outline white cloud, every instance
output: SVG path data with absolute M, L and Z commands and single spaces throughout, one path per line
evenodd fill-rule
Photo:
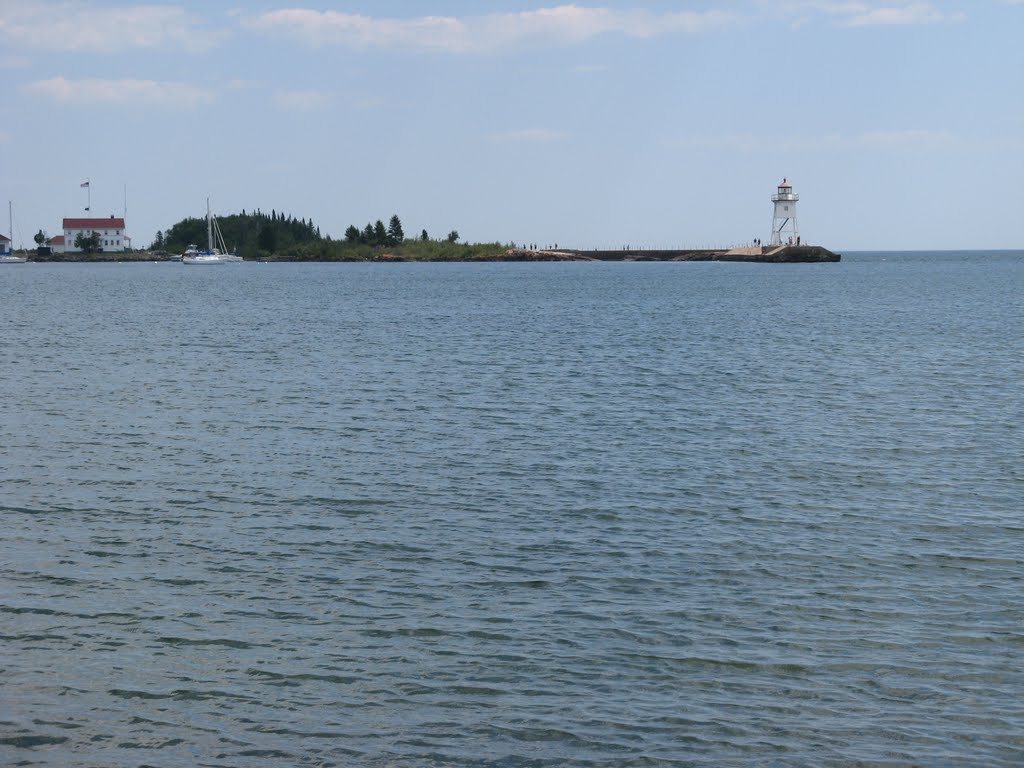
M 816 152 L 845 151 L 865 148 L 888 149 L 898 149 L 902 151 L 947 149 L 957 144 L 957 137 L 946 132 L 916 129 L 900 130 L 879 130 L 850 135 L 835 133 L 812 136 L 781 137 L 748 133 L 741 133 L 707 136 L 691 136 L 680 138 L 679 143 L 687 147 L 747 153 L 762 153 L 774 151 L 811 153 Z
M 67 0 L 21 0 L 17 3 L 5 0 L 0 5 L 0 38 L 9 44 L 50 50 L 112 52 L 136 48 L 170 47 L 193 51 L 206 49 L 214 43 L 215 36 L 181 8 L 167 5 L 146 5 L 106 7 Z
M 949 133 L 938 131 L 909 129 L 911 130 L 883 131 L 873 131 L 862 134 L 856 140 L 859 144 L 885 147 L 914 148 L 920 149 L 947 146 L 955 143 L 955 137 Z
M 261 87 L 263 84 L 261 81 L 248 79 L 235 78 L 228 81 L 227 82 L 224 87 L 228 90 L 235 91 L 243 91 L 250 90 Z
M 516 130 L 492 134 L 488 137 L 492 141 L 502 143 L 544 143 L 563 140 L 569 137 L 567 133 L 547 129 L 533 128 L 529 129 Z
M 190 109 L 213 101 L 212 91 L 182 83 L 127 79 L 114 80 L 94 79 L 70 80 L 60 77 L 29 83 L 25 89 L 62 105 L 79 106 L 121 105 L 131 107 L 155 107 L 171 109 Z
M 877 3 L 841 0 L 795 0 L 776 4 L 762 0 L 761 4 L 790 15 L 796 15 L 798 26 L 808 22 L 812 14 L 817 13 L 836 18 L 842 26 L 854 27 L 912 25 L 958 22 L 965 21 L 964 13 L 944 13 L 931 2 L 899 2 Z
M 283 90 L 274 93 L 274 101 L 282 108 L 295 111 L 310 111 L 320 109 L 328 105 L 331 98 L 325 93 L 314 90 Z
M 844 22 L 849 26 L 911 25 L 929 24 L 961 21 L 965 18 L 963 14 L 944 14 L 929 3 L 921 3 L 911 3 L 903 6 L 874 8 L 853 15 Z
M 282 34 L 311 46 L 339 45 L 364 48 L 373 47 L 456 53 L 482 53 L 522 47 L 579 43 L 607 33 L 639 38 L 647 38 L 669 33 L 696 33 L 732 22 L 736 16 L 724 11 L 655 13 L 643 10 L 620 10 L 563 5 L 518 13 L 498 13 L 468 17 L 428 16 L 405 18 L 379 18 L 338 12 L 292 8 L 268 12 L 249 18 L 245 23 L 253 29 Z
M 31 62 L 28 58 L 13 56 L 4 56 L 0 58 L 0 69 L 25 69 L 31 67 Z

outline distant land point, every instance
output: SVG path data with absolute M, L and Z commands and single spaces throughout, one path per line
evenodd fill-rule
M 842 256 L 821 246 L 801 245 L 757 246 L 728 249 L 633 249 L 603 250 L 492 248 L 483 251 L 457 246 L 433 254 L 403 253 L 401 248 L 381 248 L 367 257 L 348 259 L 320 259 L 287 255 L 278 255 L 248 260 L 278 263 L 324 261 L 400 263 L 412 262 L 707 262 L 780 263 L 820 263 L 839 262 Z M 180 261 L 180 255 L 162 251 L 130 251 L 126 252 L 30 254 L 34 261 L 106 263 L 119 262 Z

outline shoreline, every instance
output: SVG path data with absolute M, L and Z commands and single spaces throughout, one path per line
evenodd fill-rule
M 335 259 L 310 259 L 277 255 L 266 258 L 245 260 L 256 263 L 415 263 L 562 262 L 596 262 L 711 261 L 761 263 L 832 263 L 841 261 L 841 255 L 820 246 L 794 245 L 769 247 L 758 246 L 730 249 L 665 249 L 647 250 L 633 249 L 611 250 L 549 249 L 532 250 L 513 248 L 484 255 L 462 258 L 454 253 L 431 257 L 404 256 L 400 253 L 386 252 L 376 253 L 369 258 Z M 87 256 L 79 254 L 25 255 L 30 262 L 47 263 L 114 263 L 173 262 L 182 260 L 175 254 L 145 251 L 133 252 L 92 254 Z

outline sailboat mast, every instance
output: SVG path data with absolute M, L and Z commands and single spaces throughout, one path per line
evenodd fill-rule
M 212 219 L 211 219 L 209 198 L 207 198 L 207 219 L 208 241 L 208 252 L 212 253 L 213 251 Z

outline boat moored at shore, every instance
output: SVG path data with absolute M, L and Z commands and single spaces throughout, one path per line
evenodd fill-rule
M 197 245 L 190 245 L 182 255 L 181 262 L 185 265 L 216 265 L 243 261 L 242 257 L 229 252 L 225 244 L 220 228 L 211 212 L 208 197 L 207 202 L 207 250 L 199 250 Z

